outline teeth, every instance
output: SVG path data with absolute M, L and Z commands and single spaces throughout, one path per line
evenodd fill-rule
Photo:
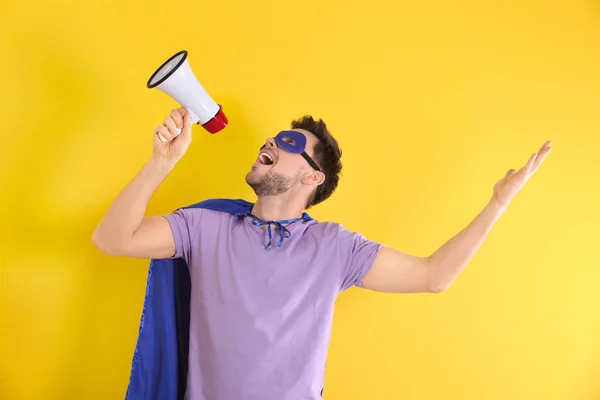
M 273 160 L 272 157 L 268 154 L 266 153 L 262 153 L 258 156 L 261 158 L 266 157 L 272 164 Z

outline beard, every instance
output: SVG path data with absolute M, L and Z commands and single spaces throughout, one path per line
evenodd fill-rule
M 260 175 L 254 172 L 247 173 L 246 180 L 247 184 L 252 188 L 257 196 L 274 196 L 286 192 L 296 183 L 297 179 L 285 177 L 275 173 L 271 170 L 264 175 Z

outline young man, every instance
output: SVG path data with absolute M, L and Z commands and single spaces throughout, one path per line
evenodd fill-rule
M 184 323 L 181 356 L 186 364 L 178 369 L 185 371 L 176 389 L 161 393 L 196 400 L 311 400 L 321 398 L 334 304 L 339 293 L 353 286 L 384 292 L 409 293 L 445 291 L 470 261 L 499 217 L 505 212 L 511 200 L 540 165 L 551 149 L 549 141 L 518 171 L 511 170 L 494 186 L 489 203 L 469 225 L 428 257 L 412 256 L 370 240 L 335 223 L 314 221 L 304 210 L 327 199 L 337 187 L 341 164 L 341 151 L 324 123 L 307 117 L 292 122 L 291 128 L 267 139 L 246 177 L 257 196 L 256 202 L 218 199 L 179 209 L 164 216 L 145 216 L 146 208 L 151 196 L 185 153 L 192 139 L 190 119 L 185 109 L 175 109 L 154 132 L 152 157 L 137 176 L 120 193 L 94 232 L 93 241 L 99 249 L 110 255 L 165 260 L 179 260 L 184 263 L 167 265 L 175 270 L 188 269 L 190 285 L 189 306 L 189 326 Z M 163 381 L 152 364 L 143 373 L 137 365 L 137 349 L 131 379 Z M 158 333 L 152 340 L 152 352 L 161 345 Z M 162 391 L 162 383 L 139 391 Z M 145 396 L 128 393 L 135 398 L 154 398 L 155 393 Z M 147 363 L 161 363 L 160 359 L 153 355 Z M 154 287 L 149 284 L 147 296 Z M 161 284 L 156 277 L 153 285 Z

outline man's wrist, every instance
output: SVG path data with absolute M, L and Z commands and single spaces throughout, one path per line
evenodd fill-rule
M 490 213 L 496 217 L 499 217 L 505 213 L 509 205 L 509 204 L 503 202 L 498 199 L 494 194 L 486 206 L 486 208 Z
M 152 156 L 148 162 L 147 165 L 150 169 L 162 175 L 168 175 L 174 168 L 177 162 L 171 159 L 159 156 Z

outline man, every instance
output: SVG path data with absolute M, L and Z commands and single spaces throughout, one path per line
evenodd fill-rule
M 197 400 L 313 400 L 321 397 L 334 303 L 340 292 L 353 286 L 384 292 L 405 293 L 444 292 L 470 261 L 499 217 L 504 213 L 515 195 L 538 168 L 551 149 L 549 141 L 518 171 L 511 170 L 494 185 L 490 202 L 469 225 L 428 257 L 413 256 L 377 243 L 332 222 L 316 222 L 305 210 L 327 199 L 336 189 L 341 168 L 341 151 L 323 121 L 307 117 L 292 122 L 291 128 L 266 141 L 246 177 L 257 196 L 256 202 L 217 200 L 194 207 L 185 207 L 163 216 L 145 216 L 146 208 L 151 196 L 185 153 L 192 139 L 190 116 L 184 109 L 175 109 L 154 132 L 152 157 L 139 173 L 120 193 L 94 232 L 93 241 L 99 249 L 110 255 L 165 260 L 179 259 L 186 262 L 175 269 L 188 269 L 191 286 L 189 301 L 189 343 L 184 335 L 187 372 L 185 379 L 185 398 Z M 160 346 L 154 337 L 152 346 Z

